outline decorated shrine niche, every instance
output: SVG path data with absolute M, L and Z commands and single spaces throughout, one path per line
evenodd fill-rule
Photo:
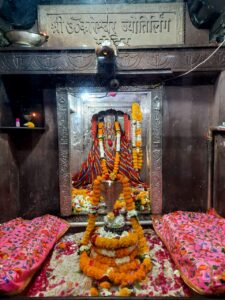
M 105 214 L 115 205 L 119 208 L 126 206 L 121 183 L 117 182 L 117 173 L 128 178 L 131 186 L 131 194 L 137 211 L 144 220 L 152 211 L 152 196 L 159 208 L 161 201 L 161 163 L 160 159 L 161 145 L 161 125 L 159 116 L 158 123 L 154 123 L 156 113 L 160 113 L 160 91 L 155 98 L 153 92 L 122 92 L 112 95 L 97 92 L 81 93 L 64 89 L 59 89 L 57 102 L 59 123 L 59 135 L 64 141 L 64 146 L 59 142 L 60 167 L 66 167 L 65 163 L 68 155 L 68 169 L 60 168 L 61 182 L 65 183 L 61 187 L 61 212 L 67 210 L 66 215 L 75 215 L 75 220 L 86 221 L 87 215 L 90 211 L 94 180 L 99 176 L 104 176 L 100 186 L 101 190 L 100 201 L 97 208 L 99 215 Z M 157 165 L 152 163 L 153 153 L 159 154 L 157 171 L 153 168 Z M 61 109 L 68 109 L 68 119 L 62 119 Z M 68 149 L 65 149 L 65 130 L 68 129 Z M 153 180 L 157 181 L 157 186 Z M 153 197 L 154 193 L 158 196 Z M 159 143 L 155 142 L 156 138 Z
M 100 205 L 99 209 L 103 212 L 107 210 L 107 206 L 112 207 L 112 202 L 116 201 L 117 207 L 125 207 L 124 196 L 122 192 L 121 186 L 115 183 L 116 176 L 119 173 L 127 177 L 131 183 L 132 187 L 132 197 L 134 197 L 136 209 L 140 211 L 150 212 L 151 208 L 150 195 L 150 187 L 141 178 L 140 174 L 143 162 L 142 139 L 142 114 L 140 106 L 137 102 L 133 102 L 131 108 L 131 115 L 123 112 L 112 109 L 105 110 L 93 115 L 91 119 L 91 134 L 92 144 L 87 159 L 81 165 L 79 172 L 72 174 L 72 207 L 74 213 L 89 212 L 90 206 L 90 199 L 92 192 L 92 186 L 95 179 L 99 176 L 104 175 L 104 181 L 102 184 L 102 192 Z
M 143 162 L 142 139 L 142 111 L 139 103 L 133 102 L 131 106 L 131 115 L 114 109 L 108 109 L 93 115 L 91 119 L 91 147 L 87 158 L 81 165 L 79 172 L 72 176 L 72 205 L 74 213 L 88 212 L 88 223 L 79 247 L 80 259 L 80 268 L 83 273 L 93 279 L 91 291 L 92 296 L 113 295 L 110 289 L 112 285 L 119 286 L 118 295 L 129 295 L 134 294 L 133 284 L 144 279 L 152 267 L 146 239 L 137 218 L 138 211 L 145 210 L 150 213 L 150 198 L 149 187 L 142 180 L 140 174 Z M 96 228 L 96 221 L 101 210 L 109 212 L 104 218 L 103 226 Z M 126 221 L 130 222 L 129 226 Z

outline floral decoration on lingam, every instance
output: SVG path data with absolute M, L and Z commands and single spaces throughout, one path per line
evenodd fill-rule
M 90 200 L 91 204 L 88 217 L 88 224 L 80 244 L 79 250 L 80 256 L 80 268 L 82 272 L 93 279 L 93 285 L 90 291 L 91 296 L 103 296 L 111 295 L 110 288 L 113 286 L 119 286 L 118 296 L 125 296 L 134 295 L 133 285 L 138 282 L 144 280 L 147 274 L 152 268 L 151 260 L 149 255 L 149 251 L 142 227 L 138 222 L 137 213 L 131 191 L 130 183 L 128 178 L 118 173 L 115 169 L 112 176 L 110 173 L 109 175 L 103 163 L 102 167 L 105 171 L 102 176 L 98 176 L 94 181 L 93 185 L 93 189 Z M 120 182 L 122 185 L 125 206 L 116 201 L 113 210 L 104 217 L 104 226 L 98 227 L 95 225 L 98 214 L 98 207 L 101 195 L 101 185 L 103 181 L 109 179 Z

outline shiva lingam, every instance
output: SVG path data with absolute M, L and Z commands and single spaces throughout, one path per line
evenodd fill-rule
M 113 207 L 115 202 L 119 197 L 122 191 L 122 184 L 118 181 L 107 180 L 103 180 L 101 183 L 101 193 L 103 197 L 107 207 L 107 212 L 109 212 L 113 210 Z
M 149 249 L 144 234 L 143 230 L 138 221 L 134 202 L 131 193 L 131 186 L 128 178 L 120 174 L 116 174 L 114 180 L 106 180 L 106 176 L 99 176 L 94 180 L 90 211 L 88 217 L 88 225 L 81 241 L 79 249 L 80 257 L 80 268 L 82 272 L 93 279 L 93 285 L 90 291 L 91 296 L 105 296 L 112 295 L 111 286 L 119 286 L 118 296 L 127 296 L 134 295 L 135 291 L 133 287 L 134 283 L 138 282 L 144 279 L 152 267 L 149 253 Z M 104 217 L 104 226 L 100 227 L 95 227 L 98 211 L 98 206 L 100 199 L 101 192 L 105 193 L 105 198 L 108 210 L 113 209 Z M 126 204 L 126 210 L 121 210 L 112 206 L 116 197 L 122 190 L 124 196 L 124 200 Z M 127 226 L 125 220 L 129 220 L 131 225 Z

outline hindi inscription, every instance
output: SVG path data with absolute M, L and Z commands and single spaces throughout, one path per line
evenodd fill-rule
M 120 5 L 116 4 L 100 5 L 40 5 L 38 11 L 38 17 L 39 31 L 44 32 L 49 35 L 48 46 L 79 47 L 94 47 L 108 41 L 117 47 L 124 47 L 180 44 L 184 44 L 184 4 L 180 2 L 176 3 L 144 4 L 134 4 Z

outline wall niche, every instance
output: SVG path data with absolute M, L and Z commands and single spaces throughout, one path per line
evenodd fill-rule
M 18 216 L 26 218 L 30 218 L 48 213 L 59 214 L 58 185 L 57 127 L 56 124 L 55 97 L 54 90 L 43 85 L 43 79 L 39 76 L 15 75 L 6 75 L 1 77 L 0 88 L 0 150 L 2 154 L 0 161 L 0 167 L 2 175 L 0 181 L 0 188 L 1 194 L 0 209 L 3 213 L 0 221 L 5 221 Z M 23 125 L 31 121 L 35 126 L 34 128 Z M 20 127 L 16 127 L 16 120 L 18 117 L 20 121 Z

